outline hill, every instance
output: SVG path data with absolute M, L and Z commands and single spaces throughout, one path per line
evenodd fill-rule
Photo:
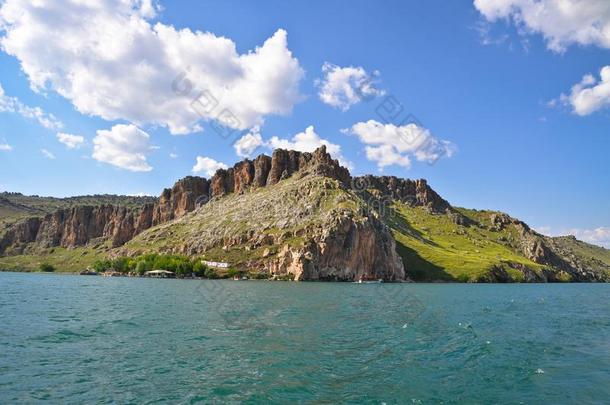
M 30 270 L 43 261 L 65 270 L 79 270 L 99 258 L 134 257 L 152 253 L 181 255 L 191 258 L 230 263 L 233 269 L 266 278 L 349 281 L 362 278 L 395 281 L 518 282 L 605 281 L 610 280 L 610 251 L 568 237 L 552 238 L 538 234 L 521 221 L 499 212 L 471 210 L 452 206 L 431 188 L 426 181 L 373 176 L 353 177 L 321 148 L 310 154 L 276 149 L 272 157 L 262 155 L 254 160 L 245 160 L 226 170 L 220 170 L 210 179 L 188 176 L 153 200 L 109 203 L 108 199 L 65 205 L 50 213 L 36 216 L 38 206 L 13 197 L 5 212 L 21 212 L 27 217 L 7 227 L 0 236 L 0 268 Z

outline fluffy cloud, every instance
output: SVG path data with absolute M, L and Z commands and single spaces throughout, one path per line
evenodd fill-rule
M 610 49 L 610 2 L 606 0 L 474 0 L 474 5 L 488 21 L 495 21 L 499 19 L 511 19 L 522 32 L 540 33 L 544 36 L 550 49 L 557 52 L 563 52 L 570 44 L 589 45 L 594 45 Z
M 52 160 L 56 159 L 55 155 L 51 152 L 46 149 L 41 149 L 40 151 L 43 155 L 46 158 Z
M 265 144 L 263 140 L 258 127 L 255 127 L 249 132 L 243 136 L 233 144 L 237 155 L 241 157 L 250 157 L 256 149 Z
M 410 155 L 414 156 L 418 161 L 423 161 L 432 164 L 442 157 L 451 157 L 455 151 L 455 147 L 451 142 L 438 139 L 427 129 L 412 123 L 401 126 L 380 123 L 374 120 L 370 120 L 366 122 L 360 122 L 345 130 L 344 133 L 356 135 L 366 145 L 365 150 L 368 159 L 377 163 L 379 169 L 392 165 L 397 165 L 409 168 L 411 163 Z
M 367 98 L 383 95 L 384 91 L 380 90 L 375 87 L 375 82 L 379 76 L 379 72 L 375 71 L 371 74 L 367 73 L 364 68 L 351 66 L 347 67 L 341 67 L 325 62 L 322 68 L 324 79 L 316 81 L 319 88 L 319 96 L 320 100 L 327 104 L 340 109 L 345 112 L 353 105 Z
M 145 132 L 133 125 L 118 124 L 114 126 L 109 130 L 98 130 L 94 139 L 93 138 L 94 149 L 92 157 L 101 162 L 107 163 L 126 170 L 137 172 L 147 172 L 153 169 L 147 162 L 147 153 L 153 148 L 150 144 L 150 136 Z
M 172 26 L 150 21 L 156 15 L 156 8 L 150 0 L 108 0 L 69 2 L 54 0 L 33 2 L 29 0 L 5 0 L 0 8 L 0 24 L 4 31 L 0 43 L 5 52 L 17 58 L 35 91 L 53 90 L 70 100 L 81 113 L 98 116 L 108 120 L 124 119 L 139 125 L 152 124 L 167 126 L 174 135 L 200 130 L 199 120 L 217 120 L 231 128 L 246 129 L 262 123 L 267 114 L 287 114 L 301 98 L 298 87 L 304 72 L 288 48 L 286 31 L 279 29 L 259 47 L 247 53 L 239 54 L 233 41 L 209 32 L 193 31 L 187 28 L 177 30 Z
M 172 159 L 175 159 L 179 157 L 178 154 L 171 152 L 173 153 L 169 153 L 169 157 Z
M 196 159 L 196 163 L 192 169 L 193 173 L 199 173 L 203 172 L 209 177 L 211 177 L 215 174 L 217 170 L 222 169 L 226 169 L 229 167 L 225 164 L 217 161 L 211 158 L 207 157 L 197 156 Z
M 266 144 L 269 148 L 274 149 L 278 148 L 306 152 L 312 152 L 321 146 L 326 146 L 326 150 L 331 156 L 339 161 L 341 165 L 351 169 L 353 165 L 345 159 L 341 152 L 341 146 L 337 144 L 334 144 L 325 139 L 321 138 L 315 131 L 314 126 L 308 126 L 304 132 L 298 133 L 291 138 L 293 139 L 286 139 L 275 136 L 270 139 Z
M 562 94 L 560 100 L 565 104 L 570 105 L 575 113 L 582 116 L 588 115 L 594 112 L 610 105 L 610 65 L 602 68 L 600 74 L 600 78 L 598 81 L 592 74 L 587 74 L 582 78 L 581 82 L 573 86 L 569 95 Z M 556 105 L 556 100 L 551 102 Z
M 85 141 L 83 136 L 75 135 L 64 133 L 57 133 L 57 137 L 59 141 L 63 144 L 69 149 L 76 149 L 82 146 Z
M 31 107 L 24 104 L 16 97 L 11 97 L 6 95 L 2 86 L 0 84 L 0 112 L 5 112 L 16 113 L 26 118 L 36 120 L 39 124 L 48 129 L 55 130 L 61 129 L 64 125 L 52 114 L 48 114 L 39 107 Z
M 0 151 L 11 151 L 13 150 L 12 146 L 7 143 L 0 143 Z

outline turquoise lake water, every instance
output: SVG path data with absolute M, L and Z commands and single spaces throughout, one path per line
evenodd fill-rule
M 592 284 L 516 285 L 292 283 L 294 282 L 163 280 L 36 274 L 0 273 L 0 400 L 2 404 L 46 401 L 52 403 L 371 403 L 399 404 L 412 403 L 601 404 L 610 402 L 610 285 Z

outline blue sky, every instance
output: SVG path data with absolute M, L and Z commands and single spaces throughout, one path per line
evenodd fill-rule
M 466 1 L 353 1 L 348 8 L 343 1 L 305 2 L 191 1 L 101 0 L 94 11 L 73 5 L 35 9 L 22 0 L 2 1 L 0 20 L 4 25 L 0 66 L 0 189 L 31 194 L 62 196 L 99 193 L 156 194 L 179 178 L 195 173 L 207 177 L 206 170 L 240 161 L 234 143 L 249 133 L 259 146 L 252 154 L 271 153 L 272 147 L 295 144 L 294 135 L 302 133 L 301 149 L 323 142 L 356 174 L 373 173 L 425 179 L 453 205 L 503 210 L 551 234 L 570 232 L 601 245 L 610 242 L 610 185 L 607 154 L 610 148 L 610 91 L 599 71 L 610 62 L 610 37 L 580 34 L 591 27 L 610 27 L 610 6 L 599 0 L 582 1 L 588 14 L 556 11 L 556 0 L 543 0 L 544 13 L 536 13 L 530 0 Z M 216 95 L 229 88 L 219 104 L 243 118 L 226 139 L 214 131 L 215 113 L 195 121 L 190 104 L 173 102 L 181 97 L 170 86 L 183 72 L 196 88 L 185 97 L 195 99 L 209 78 Z M 395 131 L 404 125 L 409 136 L 421 136 L 427 146 L 419 149 L 410 144 L 396 150 Z M 403 104 L 402 116 L 391 121 L 377 113 L 390 98 Z M 343 86 L 361 87 L 373 83 L 364 99 L 342 93 Z M 66 25 L 84 12 L 97 30 Z M 122 32 L 121 16 L 134 23 L 135 31 Z M 130 70 L 144 60 L 158 71 Z M 57 133 L 73 135 L 61 142 Z M 208 41 L 203 50 L 197 40 Z

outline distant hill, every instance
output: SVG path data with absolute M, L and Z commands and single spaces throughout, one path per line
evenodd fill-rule
M 20 193 L 10 192 L 0 192 L 0 226 L 5 223 L 32 216 L 39 216 L 52 213 L 60 209 L 70 208 L 76 206 L 83 206 L 118 205 L 130 208 L 137 208 L 149 203 L 153 203 L 157 200 L 156 197 L 145 196 L 141 197 L 137 196 L 126 196 L 103 194 L 105 195 L 91 195 L 62 198 L 50 197 L 43 197 L 35 195 L 24 195 Z
M 210 179 L 188 176 L 162 192 L 158 199 L 133 197 L 91 196 L 68 199 L 50 199 L 2 194 L 1 216 L 14 219 L 0 233 L 0 269 L 34 270 L 41 262 L 51 263 L 61 270 L 80 270 L 96 259 L 123 256 L 135 257 L 147 253 L 179 254 L 194 258 L 230 263 L 231 267 L 267 278 L 350 281 L 360 279 L 395 281 L 530 282 L 610 281 L 610 251 L 569 237 L 547 237 L 536 232 L 523 222 L 497 211 L 483 211 L 454 207 L 431 188 L 426 181 L 374 176 L 353 177 L 321 147 L 312 154 L 276 149 L 271 157 L 262 155 L 253 160 L 245 160 L 226 170 L 220 170 Z

